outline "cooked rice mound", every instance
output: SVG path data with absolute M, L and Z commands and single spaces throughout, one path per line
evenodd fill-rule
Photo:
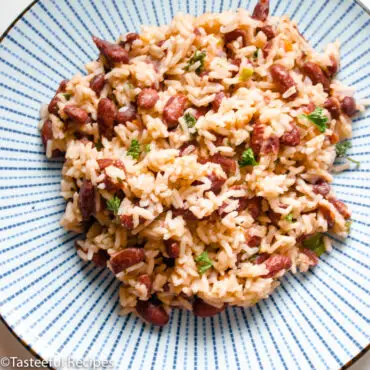
M 362 107 L 353 100 L 353 90 L 340 84 L 335 78 L 339 63 L 339 43 L 329 44 L 324 53 L 314 51 L 289 18 L 267 16 L 263 10 L 269 3 L 261 0 L 252 15 L 245 9 L 198 16 L 178 14 L 168 26 L 153 27 L 143 26 L 140 34 L 130 33 L 120 37 L 116 44 L 93 38 L 101 54 L 98 59 L 86 65 L 87 75 L 79 75 L 62 82 L 53 100 L 41 110 L 41 133 L 48 158 L 64 156 L 61 193 L 68 203 L 61 223 L 64 228 L 85 235 L 76 244 L 77 252 L 82 259 L 110 269 L 122 283 L 119 294 L 123 313 L 136 312 L 145 320 L 158 325 L 166 324 L 172 307 L 182 307 L 204 317 L 219 313 L 228 305 L 248 307 L 265 298 L 278 286 L 278 279 L 288 271 L 305 271 L 318 263 L 320 254 L 331 249 L 327 231 L 345 238 L 349 230 L 350 212 L 330 188 L 332 170 L 341 170 L 349 165 L 334 166 L 336 144 L 351 137 L 351 118 Z

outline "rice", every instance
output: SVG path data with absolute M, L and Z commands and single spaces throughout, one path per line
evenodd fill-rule
M 287 272 L 305 271 L 318 263 L 318 256 L 331 249 L 330 240 L 324 233 L 331 232 L 343 238 L 348 234 L 350 211 L 336 197 L 329 184 L 332 180 L 331 172 L 348 169 L 348 163 L 333 166 L 336 155 L 336 144 L 351 136 L 351 120 L 356 108 L 353 89 L 342 85 L 334 76 L 339 63 L 339 43 L 330 44 L 323 53 L 317 53 L 299 33 L 295 23 L 287 17 L 264 17 L 260 11 L 268 2 L 259 2 L 252 16 L 245 9 L 195 17 L 178 13 L 168 26 L 155 27 L 143 26 L 141 35 L 131 33 L 120 37 L 118 45 L 94 38 L 101 53 L 98 60 L 87 65 L 87 75 L 77 75 L 61 85 L 49 106 L 41 109 L 41 132 L 48 159 L 64 153 L 61 193 L 68 203 L 60 224 L 68 230 L 86 234 L 76 245 L 80 258 L 111 270 L 121 282 L 120 299 L 123 313 L 135 312 L 151 324 L 164 325 L 168 320 L 171 307 L 182 307 L 199 316 L 210 316 L 223 310 L 226 304 L 247 307 L 267 297 L 278 285 L 278 279 Z M 356 106 L 361 111 L 366 101 Z

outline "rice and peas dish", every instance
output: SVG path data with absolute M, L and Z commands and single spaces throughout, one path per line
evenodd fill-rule
M 351 118 L 364 107 L 353 99 L 353 89 L 344 86 L 334 77 L 339 68 L 339 43 L 330 44 L 321 55 L 313 50 L 289 17 L 269 17 L 269 2 L 260 0 L 252 14 L 243 9 L 199 16 L 177 14 L 169 26 L 151 27 L 143 26 L 140 34 L 128 33 L 113 43 L 92 37 L 100 53 L 97 60 L 86 64 L 87 76 L 78 75 L 61 83 L 51 103 L 41 109 L 41 134 L 48 158 L 64 157 L 61 190 L 67 204 L 61 223 L 64 228 L 85 235 L 76 244 L 77 252 L 82 259 L 110 269 L 121 282 L 119 295 L 123 314 L 134 312 L 146 321 L 156 325 L 166 325 L 173 307 L 185 308 L 202 317 L 215 315 L 230 305 L 249 307 L 269 295 L 279 283 L 277 279 L 287 272 L 306 271 L 318 263 L 320 255 L 331 248 L 326 231 L 346 238 L 350 228 L 350 210 L 336 196 L 330 186 L 333 179 L 331 173 L 355 166 L 346 155 L 351 135 Z M 337 155 L 346 159 L 339 165 L 333 165 Z

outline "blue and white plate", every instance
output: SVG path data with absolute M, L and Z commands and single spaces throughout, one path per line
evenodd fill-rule
M 352 235 L 344 242 L 335 239 L 333 253 L 321 257 L 321 263 L 307 274 L 283 277 L 281 286 L 269 298 L 250 309 L 230 308 L 216 317 L 204 319 L 196 318 L 189 312 L 174 310 L 169 324 L 161 329 L 146 324 L 134 316 L 119 317 L 118 285 L 111 273 L 82 262 L 77 256 L 74 246 L 76 235 L 64 231 L 58 223 L 66 205 L 59 195 L 61 161 L 47 161 L 37 128 L 40 104 L 51 99 L 60 81 L 78 72 L 83 72 L 83 64 L 97 57 L 97 52 L 91 40 L 91 34 L 110 40 L 116 39 L 120 33 L 137 30 L 141 24 L 167 24 L 178 11 L 199 14 L 243 7 L 253 10 L 254 1 L 234 0 L 40 0 L 34 2 L 18 19 L 3 37 L 0 49 L 0 256 L 0 292 L 1 315 L 11 329 L 30 349 L 43 358 L 63 358 L 108 360 L 121 369 L 340 369 L 369 348 L 370 336 L 369 314 L 370 310 L 370 110 L 354 120 L 352 157 L 361 162 L 361 167 L 343 173 L 335 177 L 335 191 L 353 210 Z M 357 1 L 272 0 L 271 11 L 274 15 L 288 14 L 297 21 L 303 34 L 318 49 L 338 38 L 341 42 L 342 66 L 339 79 L 357 89 L 356 98 L 370 98 L 370 15 Z

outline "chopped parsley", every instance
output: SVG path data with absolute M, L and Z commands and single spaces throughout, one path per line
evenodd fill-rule
M 119 207 L 120 207 L 121 201 L 117 196 L 114 196 L 113 198 L 107 201 L 107 208 L 108 210 L 113 212 L 115 216 L 116 215 L 117 215 Z
M 316 107 L 314 111 L 308 114 L 303 114 L 299 117 L 305 117 L 316 125 L 322 133 L 326 131 L 327 126 L 328 118 L 323 112 L 323 108 L 321 107 Z
M 293 220 L 293 216 L 291 213 L 289 214 L 285 217 L 285 220 L 291 223 Z
M 240 167 L 243 167 L 251 165 L 254 166 L 258 164 L 258 163 L 255 159 L 254 153 L 252 149 L 250 148 L 247 149 L 247 150 L 242 153 L 242 157 L 241 158 L 238 162 Z
M 144 147 L 144 151 L 147 153 L 149 153 L 151 150 L 150 144 L 146 144 Z
M 345 142 L 337 143 L 336 146 L 336 153 L 337 157 L 341 157 L 345 158 L 350 161 L 356 164 L 357 168 L 360 166 L 360 162 L 353 159 L 348 156 L 347 157 L 347 153 L 348 149 L 352 148 L 352 143 L 348 141 L 343 141 Z
M 258 56 L 259 50 L 261 49 L 257 48 L 255 52 L 253 53 L 253 57 L 255 60 Z
M 186 123 L 189 128 L 193 128 L 195 125 L 197 121 L 196 119 L 191 113 L 187 112 L 186 114 L 185 112 L 184 119 Z
M 241 69 L 239 76 L 239 81 L 244 82 L 245 82 L 252 76 L 254 72 L 253 68 L 249 67 L 245 67 Z
M 324 236 L 322 233 L 318 233 L 316 234 L 315 234 L 309 238 L 304 240 L 303 242 L 303 246 L 315 252 L 315 253 L 319 258 L 326 251 L 324 243 Z
M 68 102 L 72 96 L 72 94 L 68 93 L 64 93 L 63 95 Z
M 130 148 L 129 149 L 127 153 L 128 155 L 132 157 L 132 158 L 137 160 L 140 156 L 141 150 L 140 145 L 138 141 L 139 140 L 133 139 L 131 142 Z
M 195 70 L 195 72 L 199 75 L 203 70 L 205 61 L 206 53 L 205 51 L 199 52 L 201 51 L 196 50 L 194 54 L 189 60 L 187 65 L 185 68 L 186 71 L 189 71 L 190 67 L 195 64 L 195 63 L 200 62 L 200 66 L 198 66 Z
M 205 251 L 199 255 L 199 256 L 195 258 L 195 260 L 197 263 L 198 270 L 200 274 L 202 274 L 206 272 L 207 270 L 213 266 L 213 264 L 206 251 Z

